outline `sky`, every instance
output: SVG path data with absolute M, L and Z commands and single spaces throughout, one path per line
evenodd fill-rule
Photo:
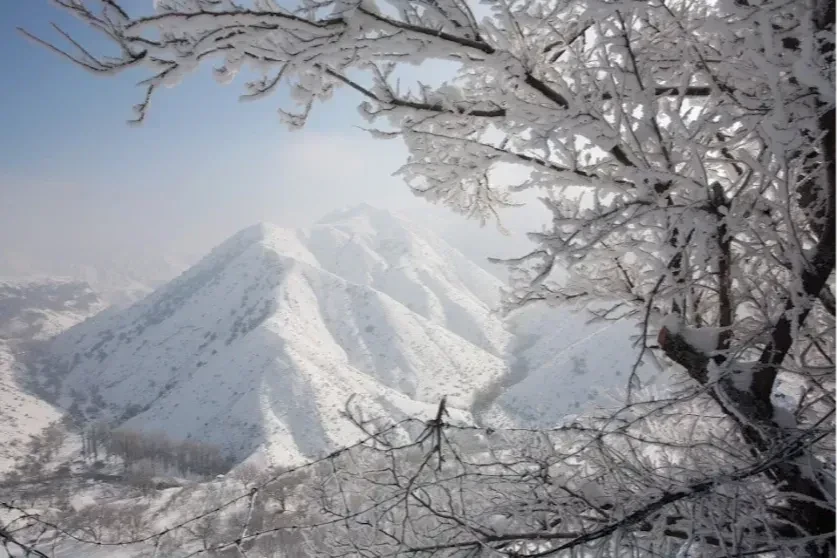
M 242 80 L 221 87 L 211 78 L 208 65 L 174 88 L 161 90 L 141 128 L 125 124 L 144 91 L 134 84 L 144 76 L 141 72 L 105 78 L 91 75 L 23 37 L 15 28 L 22 27 L 41 37 L 61 39 L 49 25 L 53 21 L 96 46 L 98 38 L 70 16 L 44 0 L 5 0 L 0 32 L 0 180 L 0 263 L 23 262 L 18 268 L 37 267 L 44 263 L 186 254 L 188 260 L 203 253 L 237 231 L 261 220 L 289 226 L 305 226 L 335 209 L 364 202 L 388 209 L 422 211 L 445 222 L 461 244 L 473 245 L 475 253 L 482 256 L 479 244 L 500 246 L 498 255 L 486 248 L 484 255 L 508 256 L 522 244 L 522 230 L 515 224 L 526 220 L 510 215 L 513 238 L 499 239 L 494 231 L 479 231 L 474 223 L 463 224 L 447 210 L 431 210 L 426 202 L 413 196 L 400 178 L 391 176 L 407 158 L 400 140 L 377 140 L 356 127 L 364 124 L 356 109 L 359 99 L 350 90 L 338 94 L 328 103 L 317 106 L 305 130 L 290 132 L 278 118 L 278 97 L 251 103 L 238 103 Z M 149 7 L 152 0 L 126 0 L 125 7 Z

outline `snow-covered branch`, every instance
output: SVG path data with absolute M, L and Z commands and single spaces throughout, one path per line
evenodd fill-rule
M 450 541 L 447 550 L 484 549 L 506 556 L 558 552 L 559 533 L 591 544 L 623 535 L 657 537 L 652 551 L 674 554 L 656 542 L 677 540 L 685 556 L 690 545 L 739 541 L 743 547 L 725 553 L 768 551 L 768 539 L 818 557 L 833 554 L 834 503 L 818 472 L 829 462 L 821 432 L 834 425 L 834 320 L 835 188 L 834 1 L 799 2 L 734 0 L 638 2 L 589 0 L 303 0 L 295 6 L 261 0 L 242 5 L 228 0 L 158 0 L 154 14 L 135 18 L 113 0 L 55 0 L 119 49 L 116 57 L 101 56 L 59 28 L 65 48 L 28 36 L 98 76 L 141 67 L 149 72 L 136 120 L 146 119 L 158 88 L 172 86 L 210 59 L 220 60 L 215 77 L 228 84 L 245 65 L 262 76 L 245 85 L 244 100 L 264 99 L 285 86 L 293 95 L 282 113 L 288 126 L 304 126 L 314 103 L 328 100 L 339 87 L 358 97 L 360 113 L 385 137 L 401 137 L 410 152 L 401 174 L 416 194 L 479 220 L 491 219 L 525 190 L 538 190 L 552 222 L 529 236 L 536 245 L 528 256 L 507 261 L 512 269 L 506 311 L 539 302 L 610 305 L 598 316 L 639 316 L 643 327 L 637 355 L 626 355 L 626 363 L 663 355 L 685 369 L 688 382 L 677 404 L 704 404 L 720 414 L 742 449 L 735 459 L 695 442 L 688 453 L 695 471 L 710 462 L 710 476 L 677 479 L 677 493 L 670 488 L 671 456 L 655 454 L 658 463 L 617 458 L 634 446 L 601 447 L 601 435 L 560 440 L 602 451 L 584 455 L 590 482 L 607 477 L 608 501 L 622 516 L 581 498 L 562 496 L 558 512 L 544 512 L 531 498 L 557 498 L 547 482 L 529 486 L 529 469 L 494 486 L 474 472 L 482 466 L 450 457 L 460 468 L 447 477 L 432 474 L 422 456 L 418 472 L 388 462 L 387 477 L 363 486 L 370 517 L 340 499 L 330 514 L 358 521 L 360 544 L 339 547 L 346 556 L 388 541 L 379 555 L 441 552 L 439 538 Z M 396 71 L 436 59 L 455 64 L 455 75 L 435 86 L 403 83 L 411 73 Z M 562 461 L 560 481 L 573 492 L 580 462 Z M 510 181 L 498 182 L 496 171 L 512 165 L 525 168 Z M 679 500 L 689 501 L 689 520 L 674 526 L 666 520 L 683 515 Z M 464 478 L 489 484 L 454 491 L 449 485 Z M 735 517 L 721 511 L 732 500 L 746 508 Z M 738 522 L 749 513 L 760 520 L 739 532 Z M 654 501 L 678 509 L 657 518 Z M 775 402 L 784 397 L 798 407 L 793 413 Z M 532 545 L 524 534 L 544 533 L 551 532 Z M 510 525 L 519 517 L 528 522 L 525 531 Z M 503 493 L 504 510 L 488 498 Z M 757 471 L 745 479 L 733 471 Z M 706 483 L 706 494 L 689 489 Z M 717 430 L 705 443 L 718 443 Z

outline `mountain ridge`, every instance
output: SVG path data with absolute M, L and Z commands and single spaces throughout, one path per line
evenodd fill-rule
M 61 387 L 54 392 L 60 404 L 85 420 L 105 419 L 135 430 L 162 431 L 176 438 L 197 440 L 220 446 L 243 461 L 259 454 L 273 462 L 300 462 L 339 447 L 359 434 L 344 415 L 344 404 L 351 395 L 372 416 L 394 421 L 409 416 L 431 417 L 443 395 L 455 420 L 510 426 L 547 426 L 602 400 L 611 391 L 621 389 L 631 365 L 633 322 L 624 321 L 611 325 L 591 324 L 578 312 L 548 309 L 524 309 L 507 319 L 496 312 L 500 281 L 439 238 L 386 211 L 366 206 L 333 213 L 308 229 L 289 229 L 261 223 L 245 228 L 217 246 L 191 268 L 130 307 L 105 313 L 57 336 L 50 344 L 50 355 L 41 379 Z
M 400 225 L 398 220 L 369 229 L 367 220 L 342 220 L 339 226 L 322 223 L 301 231 L 259 224 L 246 228 L 218 246 L 194 266 L 132 307 L 60 334 L 52 343 L 51 375 L 63 378 L 59 402 L 90 418 L 116 417 L 128 428 L 166 431 L 177 437 L 198 439 L 223 446 L 243 459 L 259 448 L 301 460 L 347 439 L 351 426 L 341 417 L 343 401 L 352 393 L 359 393 L 366 408 L 383 416 L 432 413 L 443 394 L 461 419 L 466 421 L 477 388 L 504 374 L 503 351 L 510 338 L 500 322 L 485 324 L 492 309 L 465 285 L 471 280 L 445 268 L 467 268 L 467 262 L 452 264 L 427 241 Z M 341 264 L 330 257 L 349 236 L 348 250 L 368 256 Z M 488 284 L 497 280 L 481 270 L 471 272 Z

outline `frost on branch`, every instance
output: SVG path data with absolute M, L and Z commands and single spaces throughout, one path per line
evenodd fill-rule
M 662 356 L 686 370 L 687 383 L 672 405 L 695 401 L 707 404 L 746 451 L 742 461 L 766 484 L 771 504 L 754 512 L 780 530 L 747 532 L 748 552 L 769 549 L 770 539 L 806 540 L 805 554 L 833 555 L 834 501 L 815 477 L 804 472 L 831 463 L 834 417 L 835 114 L 834 109 L 834 1 L 721 0 L 717 2 L 597 0 L 376 0 L 303 0 L 296 6 L 269 1 L 173 0 L 158 2 L 155 15 L 134 18 L 112 1 L 56 0 L 120 48 L 117 59 L 98 56 L 65 34 L 66 50 L 35 39 L 95 74 L 108 75 L 139 66 L 149 72 L 136 120 L 145 119 L 157 88 L 175 84 L 201 64 L 218 63 L 217 78 L 227 84 L 241 67 L 260 75 L 245 86 L 244 99 L 265 99 L 281 88 L 291 91 L 290 104 L 279 111 L 290 127 L 304 126 L 314 104 L 328 99 L 338 88 L 357 96 L 362 116 L 385 137 L 401 137 L 410 152 L 401 173 L 415 194 L 481 220 L 491 218 L 520 192 L 535 191 L 552 218 L 547 228 L 531 232 L 533 251 L 508 262 L 512 270 L 505 308 L 510 311 L 535 303 L 594 305 L 597 319 L 635 318 L 643 328 L 636 355 L 626 355 L 627 362 Z M 454 63 L 457 74 L 437 87 L 405 82 L 411 73 L 398 70 L 433 60 Z M 497 168 L 511 165 L 523 169 L 515 181 L 499 182 Z M 733 539 L 737 519 L 719 514 L 712 519 Z M 774 405 L 783 396 L 793 410 L 794 426 Z M 522 549 L 492 538 L 492 549 L 509 553 Z M 647 402 L 636 400 L 632 374 L 627 409 Z M 736 554 L 720 544 L 728 539 L 715 536 L 717 555 Z M 712 446 L 696 462 L 716 459 L 717 447 Z M 687 542 L 699 535 L 680 530 Z M 675 513 L 666 518 L 689 524 Z

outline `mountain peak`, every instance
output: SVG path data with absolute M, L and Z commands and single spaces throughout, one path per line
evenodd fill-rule
M 476 394 L 504 373 L 502 354 L 509 337 L 501 322 L 492 315 L 487 293 L 497 291 L 499 283 L 441 241 L 381 209 L 365 204 L 333 213 L 321 224 L 304 231 L 259 223 L 237 232 L 186 272 L 139 303 L 104 320 L 95 319 L 58 337 L 49 348 L 56 361 L 51 371 L 64 377 L 62 402 L 68 406 L 76 393 L 103 404 L 97 408 L 83 401 L 81 411 L 90 418 L 109 417 L 139 430 L 164 430 L 178 438 L 200 440 L 219 445 L 244 459 L 261 447 L 281 460 L 296 461 L 333 447 L 352 433 L 341 414 L 347 393 L 356 393 L 382 417 L 432 413 L 443 394 L 464 418 Z
M 281 227 L 267 222 L 260 222 L 251 225 L 240 230 L 219 245 L 214 251 L 218 250 L 225 246 L 242 245 L 247 245 L 262 241 L 279 231 L 283 230 Z
M 444 395 L 456 420 L 555 420 L 567 410 L 567 398 L 581 400 L 590 386 L 611 382 L 622 355 L 631 350 L 627 322 L 615 342 L 603 342 L 599 331 L 579 327 L 581 320 L 558 315 L 560 328 L 550 321 L 532 331 L 514 331 L 492 311 L 501 283 L 438 237 L 385 210 L 366 204 L 334 212 L 309 230 L 287 229 L 262 222 L 237 232 L 189 270 L 132 307 L 92 318 L 53 339 L 40 382 L 61 392 L 60 403 L 81 418 L 110 420 L 132 431 L 164 431 L 175 439 L 189 439 L 216 445 L 243 460 L 259 452 L 275 463 L 296 463 L 344 444 L 358 433 L 342 413 L 350 393 L 369 414 L 394 421 L 407 416 L 432 416 Z M 570 389 L 543 390 L 556 372 L 573 371 Z M 509 354 L 520 355 L 510 376 Z M 538 403 L 536 413 L 526 413 L 530 400 Z M 578 345 L 594 346 L 580 355 Z

